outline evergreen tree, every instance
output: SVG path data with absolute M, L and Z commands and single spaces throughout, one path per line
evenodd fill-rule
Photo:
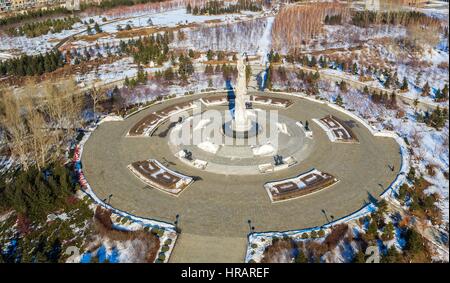
M 269 89 L 270 91 L 272 88 L 272 75 L 273 69 L 271 64 L 270 64 L 266 74 L 265 88 Z
M 317 61 L 315 57 L 316 56 L 311 56 L 311 60 L 310 60 L 308 65 L 310 66 L 308 67 L 315 67 L 317 65 Z
M 403 77 L 403 81 L 401 87 L 399 88 L 403 91 L 408 91 L 408 82 L 406 78 L 407 77 Z
M 342 82 L 338 83 L 339 88 L 341 92 L 346 93 L 348 90 L 347 85 L 345 81 L 340 81 Z
M 424 86 L 423 86 L 421 95 L 424 96 L 428 96 L 430 95 L 430 91 L 431 89 L 428 83 L 428 81 L 427 81 Z
M 308 263 L 308 260 L 306 256 L 304 251 L 299 251 L 297 257 L 295 259 L 295 263 Z
M 358 75 L 358 67 L 356 63 L 354 63 L 352 69 L 352 74 L 354 75 Z
M 368 229 L 367 234 L 368 235 L 373 239 L 377 237 L 378 233 L 378 229 L 377 222 L 374 220 L 372 220 L 369 225 Z
M 382 256 L 380 260 L 381 263 L 396 263 L 401 262 L 401 255 L 395 247 L 393 244 L 387 251 L 385 255 L 382 255 Z
M 338 106 L 342 106 L 343 104 L 343 100 L 340 94 L 339 93 L 335 100 L 335 102 Z
M 363 89 L 363 93 L 367 95 L 369 94 L 369 90 L 367 86 L 365 85 Z
M 413 254 L 420 252 L 425 250 L 425 247 L 423 237 L 413 228 L 409 228 L 406 232 L 405 239 L 406 237 L 406 243 L 405 250 Z
M 97 22 L 96 22 L 94 26 L 94 29 L 96 33 L 101 33 L 102 31 L 102 30 Z
M 354 256 L 352 262 L 355 263 L 365 263 L 366 261 L 365 255 L 362 251 L 358 251 Z
M 189 49 L 189 53 L 188 54 L 190 58 L 194 58 L 195 56 L 195 54 L 193 50 L 191 49 Z
M 210 50 L 208 50 L 206 56 L 207 56 L 207 60 L 209 61 L 213 60 L 214 56 L 214 53 Z
M 446 99 L 448 99 L 449 91 L 449 89 L 448 84 L 445 84 L 442 90 L 442 93 Z
M 394 238 L 395 230 L 394 226 L 392 222 L 389 222 L 384 228 L 383 234 L 382 234 L 381 238 L 385 241 L 392 240 Z

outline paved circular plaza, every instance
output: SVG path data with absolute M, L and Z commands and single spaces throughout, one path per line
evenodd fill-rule
M 309 125 L 313 132 L 313 142 L 308 144 L 307 154 L 303 154 L 298 163 L 286 169 L 271 173 L 242 175 L 232 174 L 223 166 L 223 172 L 200 170 L 184 163 L 174 155 L 174 149 L 168 144 L 169 121 L 163 122 L 150 137 L 127 137 L 128 131 L 145 116 L 173 104 L 201 98 L 207 94 L 198 94 L 170 100 L 163 103 L 154 105 L 122 121 L 103 122 L 93 133 L 86 143 L 83 151 L 82 162 L 85 175 L 95 193 L 102 199 L 112 194 L 111 202 L 112 206 L 139 216 L 170 222 L 175 221 L 175 215 L 180 214 L 179 225 L 182 230 L 180 246 L 175 249 L 174 257 L 177 257 L 177 249 L 184 250 L 183 238 L 213 242 L 222 240 L 224 244 L 228 242 L 232 247 L 233 239 L 240 239 L 244 241 L 249 230 L 248 222 L 250 218 L 257 231 L 280 231 L 305 228 L 325 224 L 332 218 L 337 219 L 358 210 L 373 197 L 377 196 L 395 179 L 400 163 L 399 145 L 393 139 L 373 136 L 365 127 L 350 117 L 325 105 L 297 97 L 277 94 L 270 95 L 290 99 L 294 103 L 285 109 L 277 108 L 284 118 L 296 121 L 310 121 Z M 272 204 L 263 185 L 267 182 L 294 177 L 313 168 L 335 175 L 340 181 L 329 188 L 291 200 Z M 126 167 L 133 162 L 151 158 L 157 160 L 170 169 L 186 175 L 199 177 L 177 197 L 146 185 Z M 312 118 L 319 119 L 331 114 L 346 122 L 358 139 L 359 143 L 332 143 L 322 128 L 312 122 Z M 260 109 L 274 109 L 274 107 L 254 105 Z M 216 162 L 220 164 L 224 159 L 219 155 Z M 238 248 L 242 250 L 242 261 L 245 251 L 245 246 Z M 187 251 L 185 259 L 180 256 L 179 260 L 189 260 Z M 391 170 L 389 166 L 394 166 L 395 170 Z M 285 147 L 286 152 L 291 147 Z

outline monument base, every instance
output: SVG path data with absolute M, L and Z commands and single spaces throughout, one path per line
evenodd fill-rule
M 257 136 L 260 131 L 260 126 L 257 122 L 251 121 L 250 120 L 249 126 L 247 130 L 240 130 L 234 129 L 233 121 L 230 121 L 223 124 L 222 128 L 224 135 L 234 138 L 246 139 L 248 138 Z

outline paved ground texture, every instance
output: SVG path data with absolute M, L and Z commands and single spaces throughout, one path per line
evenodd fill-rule
M 106 122 L 101 124 L 86 143 L 82 158 L 83 166 L 86 177 L 93 189 L 100 198 L 106 198 L 109 194 L 113 194 L 110 205 L 137 215 L 170 222 L 174 221 L 176 213 L 180 215 L 179 225 L 182 230 L 182 235 L 176 245 L 171 261 L 176 262 L 235 262 L 244 260 L 246 235 L 249 231 L 247 220 L 251 219 L 256 231 L 279 231 L 305 228 L 324 224 L 333 217 L 338 219 L 362 207 L 373 196 L 377 196 L 393 181 L 400 166 L 399 146 L 392 138 L 373 137 L 366 128 L 349 117 L 324 105 L 299 98 L 288 97 L 296 102 L 290 107 L 283 111 L 283 115 L 301 121 L 308 120 L 314 134 L 314 144 L 308 157 L 298 164 L 288 169 L 269 174 L 245 176 L 218 174 L 198 170 L 183 163 L 174 156 L 167 144 L 167 138 L 158 137 L 158 132 L 166 130 L 167 123 L 161 126 L 152 137 L 125 137 L 127 131 L 145 115 L 182 101 L 202 98 L 200 94 L 171 100 L 151 107 L 121 122 Z M 301 198 L 275 204 L 271 203 L 263 186 L 264 182 L 295 176 L 314 167 L 335 176 L 341 181 L 329 188 Z M 174 197 L 145 185 L 127 169 L 127 165 L 137 160 L 143 160 L 149 158 L 155 158 L 170 168 L 186 175 L 198 176 L 199 180 L 190 185 L 180 196 Z M 314 118 L 320 118 L 329 114 L 335 115 L 345 121 L 351 121 L 353 125 L 352 129 L 359 139 L 359 144 L 347 144 L 331 143 L 322 129 L 310 121 Z M 391 171 L 388 165 L 393 165 L 395 170 Z

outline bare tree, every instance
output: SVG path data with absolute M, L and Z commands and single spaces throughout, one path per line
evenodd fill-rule
M 47 163 L 54 160 L 60 156 L 61 151 L 65 150 L 65 143 L 73 136 L 75 128 L 80 122 L 80 115 L 83 104 L 83 97 L 77 90 L 74 82 L 68 81 L 58 85 L 50 83 L 44 83 L 43 91 L 37 92 L 34 84 L 27 83 L 21 90 L 20 94 L 14 94 L 9 91 L 2 93 L 0 99 L 0 126 L 5 132 L 8 146 L 12 154 L 18 161 L 24 170 L 28 170 L 31 164 L 35 164 L 40 169 Z
M 28 162 L 28 146 L 27 141 L 28 133 L 24 118 L 21 112 L 20 102 L 19 102 L 17 97 L 10 92 L 7 92 L 2 94 L 0 101 L 2 110 L 1 113 L 1 126 L 5 129 L 8 142 L 9 148 L 13 157 L 17 158 L 18 161 L 24 170 L 28 170 L 30 164 Z
M 95 120 L 97 116 L 96 115 L 97 108 L 96 108 L 99 101 L 101 101 L 104 97 L 105 93 L 98 89 L 94 86 L 88 93 L 88 94 L 92 101 L 93 106 L 94 118 Z
M 25 115 L 25 122 L 29 133 L 28 137 L 30 146 L 29 150 L 33 160 L 39 170 L 46 164 L 48 153 L 53 143 L 49 142 L 50 138 L 50 132 L 47 124 L 45 120 L 44 115 L 33 97 L 28 93 L 22 97 L 22 104 L 24 105 Z
M 55 131 L 60 134 L 64 134 L 67 136 L 71 136 L 74 132 L 76 128 L 80 123 L 80 114 L 82 110 L 84 100 L 81 94 L 77 91 L 76 82 L 72 79 L 60 82 L 58 86 L 48 83 L 45 86 L 45 106 L 46 112 L 53 123 L 53 127 Z

